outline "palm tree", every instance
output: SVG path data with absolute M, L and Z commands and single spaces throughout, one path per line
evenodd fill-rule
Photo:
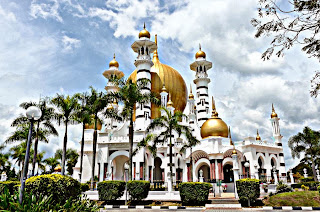
M 54 108 L 48 106 L 48 98 L 44 98 L 40 100 L 39 105 L 34 102 L 24 102 L 20 104 L 20 107 L 26 110 L 28 107 L 32 106 L 36 106 L 41 110 L 42 114 L 40 118 L 36 122 L 35 139 L 34 148 L 34 152 L 32 166 L 32 176 L 34 175 L 37 156 L 38 151 L 38 147 L 39 135 L 40 131 L 46 130 L 48 136 L 51 135 L 58 136 L 58 133 L 52 122 L 55 113 Z M 26 116 L 22 115 L 19 116 L 19 117 L 14 120 L 11 126 L 17 126 L 22 124 L 29 123 L 29 121 Z
M 77 111 L 79 107 L 78 98 L 78 94 L 71 96 L 68 95 L 66 96 L 60 94 L 56 94 L 58 95 L 51 100 L 52 104 L 56 106 L 58 110 L 58 111 L 55 115 L 55 119 L 57 120 L 59 125 L 63 122 L 65 126 L 65 132 L 63 145 L 62 164 L 62 170 L 61 174 L 64 175 L 65 173 L 65 167 L 66 155 L 67 145 L 68 137 L 67 139 L 68 124 L 72 124 L 76 123 L 76 111 Z
M 192 174 L 193 166 L 192 150 L 192 146 L 193 147 L 200 143 L 200 139 L 199 141 L 196 137 L 193 136 L 191 130 L 190 132 L 189 130 L 185 132 L 186 138 L 186 143 L 181 147 L 180 151 L 181 153 L 185 153 L 186 149 L 189 148 L 190 148 L 190 170 L 191 178 L 191 182 L 193 182 L 193 172 Z
M 15 164 L 18 164 L 20 172 L 21 173 L 19 175 L 21 180 L 22 176 L 22 171 L 24 167 L 24 161 L 26 152 L 27 142 L 23 142 L 18 145 L 14 146 L 10 148 L 11 156 L 13 160 L 16 160 Z M 33 152 L 33 149 L 30 149 L 30 154 L 34 153 Z
M 43 151 L 41 152 L 40 152 L 35 156 L 37 156 L 36 161 L 37 165 L 38 163 L 37 175 L 39 174 L 39 170 L 41 169 L 43 173 L 44 172 L 46 171 L 46 164 L 44 159 L 43 159 L 45 152 Z
M 68 174 L 71 175 L 73 174 L 73 167 L 76 165 L 79 155 L 77 151 L 77 150 L 69 148 L 68 148 L 66 152 L 66 156 L 67 168 Z M 56 149 L 55 155 L 54 157 L 58 160 L 62 161 L 63 151 L 62 149 L 58 149 L 57 151 Z
M 59 164 L 58 160 L 54 157 L 48 157 L 50 158 L 46 158 L 44 161 L 45 164 L 50 167 L 50 173 L 53 173 L 54 172 L 54 168 Z
M 172 175 L 172 165 L 173 167 L 172 158 L 172 141 L 173 133 L 176 132 L 180 138 L 180 134 L 184 133 L 191 144 L 194 145 L 198 143 L 197 139 L 193 136 L 189 127 L 187 126 L 181 125 L 180 122 L 185 115 L 180 111 L 177 111 L 173 114 L 166 108 L 161 107 L 160 110 L 164 110 L 165 114 L 153 120 L 153 122 L 148 126 L 147 131 L 147 132 L 154 131 L 160 129 L 161 133 L 155 137 L 154 142 L 154 147 L 157 143 L 169 140 L 170 162 L 170 172 Z
M 301 154 L 305 155 L 305 159 L 308 158 L 311 162 L 312 169 L 314 180 L 314 181 L 318 181 L 316 175 L 316 171 L 315 167 L 316 165 L 315 160 L 319 157 L 320 145 L 320 132 L 312 130 L 311 128 L 307 127 L 305 127 L 302 133 L 299 132 L 298 134 L 291 137 L 290 138 L 288 142 L 288 145 L 291 150 L 292 157 L 295 158 L 295 157 L 300 158 Z
M 84 133 L 86 124 L 90 125 L 92 121 L 92 118 L 90 113 L 89 102 L 89 95 L 85 92 L 86 93 L 79 94 L 80 107 L 76 113 L 76 116 L 77 122 L 82 123 L 82 136 L 81 143 L 80 162 L 80 172 L 79 181 L 81 182 L 82 177 L 83 165 L 84 144 Z
M 137 103 L 141 104 L 145 104 L 151 102 L 159 106 L 159 100 L 153 92 L 147 93 L 141 93 L 141 90 L 149 84 L 151 80 L 145 79 L 141 79 L 137 82 L 133 82 L 131 78 L 126 81 L 122 78 L 118 80 L 116 77 L 111 79 L 120 89 L 116 92 L 111 92 L 107 94 L 107 97 L 111 99 L 115 99 L 119 102 L 122 102 L 124 105 L 123 109 L 120 115 L 121 115 L 122 119 L 129 121 L 129 179 L 132 180 L 132 165 L 133 149 L 134 129 L 133 124 L 135 107 Z
M 0 171 L 2 172 L 5 168 L 6 165 L 9 164 L 9 158 L 10 154 L 8 153 L 2 153 L 2 151 L 3 151 L 5 147 L 4 145 L 0 145 Z

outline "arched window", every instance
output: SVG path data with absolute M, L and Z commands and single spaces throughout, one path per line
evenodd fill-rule
M 144 55 L 144 49 L 145 48 L 141 47 L 141 54 Z
M 146 54 L 148 55 L 149 54 L 148 47 L 146 47 Z
M 202 72 L 202 66 L 200 66 L 200 72 Z

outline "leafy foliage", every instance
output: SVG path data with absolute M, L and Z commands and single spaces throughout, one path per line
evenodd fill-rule
M 77 151 L 77 150 L 69 148 L 68 148 L 66 152 L 66 156 L 67 168 L 68 174 L 71 175 L 73 174 L 73 166 L 74 168 L 78 160 L 79 155 Z M 63 151 L 62 149 L 58 149 L 55 153 L 55 158 L 60 160 L 61 162 L 62 160 Z
M 279 181 L 276 188 L 276 193 L 292 192 L 293 191 L 291 187 L 290 186 L 286 184 L 281 181 Z
M 102 181 L 104 182 L 99 182 L 97 188 L 99 195 L 99 200 L 106 201 L 112 201 L 116 200 L 122 196 L 123 196 L 125 188 L 125 181 Z
M 317 191 L 297 191 L 295 192 L 283 193 L 277 194 L 267 198 L 268 199 L 264 200 L 264 204 L 267 206 L 311 206 L 318 207 L 320 206 L 319 195 Z
M 16 186 L 20 185 L 20 182 L 18 181 L 5 181 L 1 182 L 0 180 L 0 193 L 2 193 L 6 190 L 4 189 L 8 189 L 8 190 L 10 194 L 14 194 L 14 192 L 18 190 L 18 187 Z
M 302 50 L 311 57 L 314 57 L 320 60 L 320 43 L 319 34 L 320 24 L 319 20 L 320 8 L 320 2 L 317 0 L 288 0 L 288 4 L 282 6 L 289 8 L 286 10 L 277 5 L 274 0 L 259 0 L 259 4 L 258 13 L 259 17 L 258 19 L 254 18 L 251 22 L 253 26 L 257 29 L 255 37 L 268 36 L 273 35 L 273 39 L 270 44 L 270 46 L 262 55 L 262 59 L 269 59 L 274 53 L 279 57 L 283 55 L 285 50 L 291 49 L 294 45 L 302 45 Z M 317 73 L 312 81 L 313 85 L 312 84 L 311 96 L 317 97 L 320 86 L 318 79 L 320 75 L 320 72 Z
M 314 180 L 315 181 L 317 181 L 316 174 L 316 170 L 315 168 L 316 164 L 316 160 L 320 159 L 319 155 L 320 147 L 320 132 L 312 130 L 311 128 L 307 127 L 305 127 L 302 133 L 299 132 L 298 134 L 291 137 L 290 138 L 288 142 L 288 145 L 291 150 L 292 157 L 295 158 L 300 158 L 300 154 L 304 155 L 304 160 L 310 162 L 311 164 Z
M 37 197 L 44 196 L 48 196 L 52 195 L 52 198 L 55 203 L 63 203 L 67 200 L 71 198 L 77 198 L 80 194 L 81 192 L 80 187 L 80 183 L 76 180 L 71 177 L 61 175 L 57 174 L 50 174 L 48 175 L 42 175 L 29 178 L 26 182 L 26 192 L 30 192 L 31 193 Z
M 128 181 L 127 184 L 128 193 L 129 193 L 131 200 L 135 200 L 139 201 L 147 197 L 150 189 L 150 182 L 148 181 L 138 180 L 134 180 L 136 181 Z
M 81 191 L 81 192 L 85 192 L 89 190 L 90 188 L 89 189 L 89 184 L 87 183 L 81 183 L 80 187 Z
M 237 191 L 239 198 L 240 203 L 244 206 L 247 202 L 248 204 L 249 208 L 251 203 L 256 201 L 260 194 L 260 188 L 259 181 L 260 180 L 256 179 L 244 178 L 246 179 L 241 179 L 237 181 L 236 182 Z
M 212 186 L 210 183 L 190 182 L 179 183 L 179 188 L 181 200 L 184 205 L 203 205 L 208 200 L 209 190 Z

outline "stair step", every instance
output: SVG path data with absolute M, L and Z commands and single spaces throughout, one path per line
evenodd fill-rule
M 215 209 L 219 208 L 223 209 L 221 208 L 235 209 L 239 209 L 243 208 L 241 206 L 241 204 L 237 203 L 239 204 L 207 204 L 205 205 L 206 209 L 211 208 L 215 208 Z
M 239 204 L 238 200 L 234 199 L 220 199 L 216 198 L 218 199 L 211 199 L 211 203 L 214 204 Z

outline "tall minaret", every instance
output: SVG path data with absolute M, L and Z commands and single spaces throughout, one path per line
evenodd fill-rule
M 192 92 L 192 87 L 190 83 L 190 91 L 188 100 L 189 112 L 189 124 L 194 124 L 196 120 L 194 119 L 196 119 L 195 110 L 195 103 L 194 96 Z
M 205 52 L 201 51 L 201 47 L 199 43 L 199 50 L 195 55 L 196 60 L 191 64 L 190 65 L 190 69 L 196 72 L 194 82 L 196 85 L 196 95 L 197 117 L 197 121 L 200 127 L 209 117 L 209 102 L 208 89 L 208 85 L 210 82 L 210 78 L 208 78 L 207 70 L 208 71 L 211 67 L 212 69 L 212 63 L 206 60 L 206 56 Z
M 164 83 L 160 94 L 161 98 L 161 107 L 167 108 L 168 94 L 167 90 Z M 161 110 L 161 116 L 165 115 L 165 111 L 163 110 Z
M 273 104 L 272 105 L 271 121 L 272 125 L 273 137 L 277 146 L 281 148 L 281 150 L 279 154 L 279 163 L 280 161 L 279 174 L 280 180 L 286 180 L 286 174 L 284 157 L 282 143 L 282 135 L 280 134 L 280 130 L 279 121 L 280 119 L 275 111 Z
M 107 85 L 104 89 L 108 92 L 106 93 L 114 92 L 118 91 L 119 88 L 118 87 L 111 79 L 115 77 L 119 79 L 123 77 L 124 75 L 124 73 L 123 72 L 119 70 L 119 64 L 116 60 L 115 58 L 115 54 L 114 53 L 113 59 L 109 64 L 109 69 L 103 72 L 103 76 L 105 76 L 108 80 Z M 110 118 L 106 118 L 105 123 L 105 128 L 111 130 L 109 129 L 113 129 L 117 127 L 117 123 L 116 121 L 109 117 Z M 116 102 L 116 100 L 115 99 L 113 104 L 109 103 L 107 106 L 107 110 L 114 109 L 116 109 L 117 111 L 118 106 Z
M 156 43 L 150 40 L 150 33 L 146 29 L 144 23 L 144 28 L 139 34 L 139 40 L 135 41 L 131 46 L 134 52 L 138 54 L 137 58 L 134 63 L 137 68 L 137 84 L 142 79 L 146 79 L 150 80 L 149 84 L 141 89 L 141 93 L 151 93 L 151 76 L 150 70 L 153 64 L 152 59 L 151 61 L 150 53 L 153 53 L 157 48 Z M 137 129 L 144 130 L 149 124 L 151 120 L 151 104 L 150 102 L 143 105 L 137 104 L 136 107 L 136 117 L 135 125 Z

